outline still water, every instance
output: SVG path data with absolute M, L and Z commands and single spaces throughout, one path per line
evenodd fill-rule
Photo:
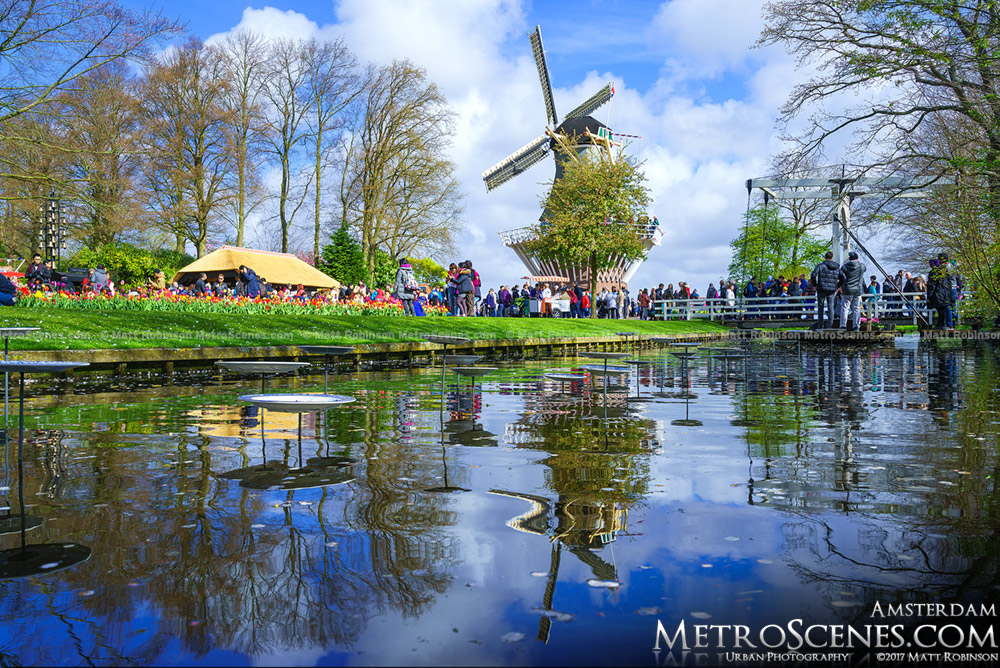
M 333 375 L 330 389 L 357 401 L 303 421 L 301 442 L 296 416 L 247 407 L 236 397 L 258 389 L 258 381 L 204 372 L 167 386 L 29 383 L 23 481 L 24 508 L 41 523 L 23 534 L 27 544 L 61 543 L 90 549 L 89 558 L 61 571 L 0 581 L 0 665 L 624 664 L 665 665 L 653 649 L 658 619 L 667 630 L 691 623 L 759 626 L 799 618 L 818 624 L 865 624 L 875 603 L 994 603 L 1000 595 L 997 432 L 1000 421 L 996 348 L 925 346 L 904 339 L 894 347 L 841 349 L 759 346 L 747 360 L 715 358 L 702 351 L 688 362 L 647 352 L 649 363 L 611 380 L 607 397 L 590 381 L 562 384 L 542 378 L 548 369 L 570 370 L 591 361 L 564 359 L 503 365 L 472 392 L 450 374 L 442 398 L 440 369 Z M 15 423 L 0 486 L 0 515 L 19 513 Z M 323 376 L 270 380 L 269 390 L 322 392 Z M 0 550 L 21 546 L 22 534 L 0 535 Z M 311 475 L 292 475 L 305 464 Z

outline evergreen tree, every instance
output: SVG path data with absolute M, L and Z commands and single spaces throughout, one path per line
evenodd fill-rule
M 319 269 L 342 283 L 354 285 L 366 279 L 366 268 L 360 244 L 351 237 L 347 225 L 342 224 L 332 236 L 330 243 L 322 248 Z

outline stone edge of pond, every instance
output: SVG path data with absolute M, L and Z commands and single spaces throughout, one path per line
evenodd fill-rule
M 305 352 L 295 345 L 275 346 L 244 346 L 185 348 L 160 347 L 128 349 L 70 350 L 26 350 L 12 351 L 12 359 L 34 361 L 88 362 L 90 367 L 70 371 L 65 375 L 109 370 L 123 375 L 132 370 L 158 370 L 168 374 L 181 369 L 212 368 L 216 361 L 234 360 L 305 361 L 324 363 L 324 356 Z M 662 337 L 691 341 L 728 340 L 734 333 L 756 331 L 755 336 L 766 337 L 775 334 L 787 339 L 790 332 L 733 329 L 713 332 L 681 332 L 665 334 L 644 334 L 627 341 L 622 336 L 536 337 L 473 340 L 464 345 L 449 347 L 448 352 L 453 354 L 468 353 L 517 359 L 569 356 L 588 350 L 618 351 L 635 349 L 656 350 L 658 344 L 650 339 Z M 410 367 L 424 363 L 434 364 L 442 349 L 439 345 L 425 342 L 355 344 L 352 353 L 330 358 L 335 364 L 360 370 L 363 363 L 387 363 Z M 895 338 L 897 332 L 884 332 L 861 338 L 862 333 L 837 335 L 833 340 L 838 343 L 886 343 Z M 808 335 L 800 335 L 803 343 L 825 343 L 827 339 L 817 340 Z
M 158 368 L 169 373 L 176 368 L 211 367 L 216 361 L 231 360 L 307 361 L 323 362 L 325 356 L 305 353 L 296 345 L 280 346 L 252 346 L 177 348 L 162 347 L 129 349 L 12 351 L 12 360 L 87 362 L 92 365 L 75 373 L 113 369 L 123 374 L 127 369 Z M 472 340 L 468 344 L 448 347 L 449 354 L 471 353 L 518 357 L 546 357 L 575 354 L 587 350 L 626 350 L 626 341 L 618 335 L 606 336 L 498 339 Z M 393 343 L 355 344 L 353 352 L 331 358 L 334 362 L 358 368 L 362 362 L 379 361 L 397 361 L 412 366 L 417 360 L 425 359 L 431 362 L 441 354 L 441 346 L 427 342 L 401 342 Z M 671 335 L 678 340 L 710 341 L 727 339 L 729 332 L 690 332 Z M 631 340 L 630 348 L 637 346 L 646 349 L 656 349 L 648 335 Z

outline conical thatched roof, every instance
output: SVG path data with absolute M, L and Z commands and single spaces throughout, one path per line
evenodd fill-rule
M 228 280 L 238 274 L 238 269 L 242 264 L 253 269 L 258 276 L 265 278 L 273 285 L 291 284 L 296 285 L 301 284 L 308 288 L 320 288 L 339 289 L 340 283 L 293 255 L 289 254 L 255 250 L 231 246 L 224 246 L 181 269 L 171 280 L 184 284 L 189 284 L 195 282 L 201 272 L 206 272 L 210 281 L 214 281 L 219 273 L 223 273 Z

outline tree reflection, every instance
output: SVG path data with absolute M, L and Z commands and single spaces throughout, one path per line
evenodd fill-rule
M 945 351 L 922 344 L 919 349 L 819 356 L 816 366 L 815 415 L 821 423 L 812 429 L 813 448 L 797 455 L 781 454 L 769 463 L 770 485 L 758 487 L 762 500 L 795 518 L 783 524 L 784 548 L 789 565 L 801 580 L 823 591 L 827 599 L 851 615 L 864 616 L 871 602 L 968 602 L 995 600 L 1000 571 L 1000 497 L 997 440 L 997 385 L 1000 378 L 996 356 L 991 348 Z
M 184 416 L 173 436 L 156 436 L 142 444 L 117 441 L 105 447 L 99 435 L 56 432 L 33 433 L 28 458 L 32 503 L 41 505 L 52 519 L 35 532 L 40 543 L 55 538 L 66 541 L 84 537 L 93 550 L 91 562 L 64 573 L 44 595 L 30 581 L 0 581 L 0 616 L 12 639 L 3 651 L 38 663 L 64 663 L 65 645 L 37 646 L 37 621 L 53 619 L 53 602 L 93 590 L 78 602 L 79 618 L 68 623 L 88 642 L 76 644 L 82 661 L 160 663 L 170 637 L 178 639 L 185 651 L 198 656 L 218 647 L 256 657 L 292 648 L 351 646 L 373 616 L 395 610 L 408 617 L 420 616 L 451 583 L 450 568 L 460 556 L 459 540 L 447 532 L 456 516 L 447 499 L 424 494 L 418 500 L 398 482 L 405 476 L 432 478 L 440 472 L 409 444 L 400 441 L 399 403 L 393 394 L 362 393 L 359 410 L 332 412 L 325 426 L 337 452 L 354 450 L 365 456 L 355 481 L 338 487 L 284 492 L 254 492 L 217 476 L 245 461 L 260 461 L 260 449 L 247 449 L 259 432 L 257 416 L 209 405 Z M 269 411 L 267 440 L 270 456 L 288 463 L 295 439 L 271 428 Z M 329 446 L 318 427 L 304 446 L 322 456 Z M 232 434 L 206 433 L 199 425 L 214 422 L 234 425 Z M 152 613 L 148 629 L 134 639 L 135 619 Z M 143 415 L 139 406 L 130 406 L 131 417 Z M 109 648 L 129 648 L 127 655 L 118 655 Z M 148 404 L 145 420 L 159 408 Z

